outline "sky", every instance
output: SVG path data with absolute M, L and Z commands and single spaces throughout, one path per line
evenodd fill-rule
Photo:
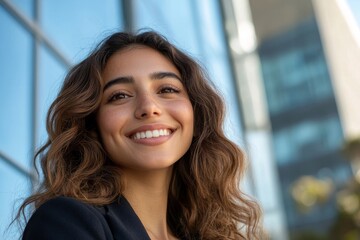
M 348 4 L 349 4 L 350 8 L 352 11 L 356 20 L 357 20 L 358 25 L 360 25 L 360 0 L 347 0 Z

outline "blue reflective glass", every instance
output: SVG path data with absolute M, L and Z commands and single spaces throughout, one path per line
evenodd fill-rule
M 42 45 L 40 48 L 39 76 L 38 97 L 39 105 L 38 112 L 39 120 L 37 123 L 37 133 L 39 137 L 37 145 L 45 143 L 47 136 L 45 119 L 46 121 L 46 115 L 48 111 L 50 105 L 55 98 L 59 90 L 64 78 L 66 71 L 65 67 L 57 61 L 57 60 L 47 48 Z
M 84 57 L 90 50 L 94 48 L 96 43 L 111 32 L 123 28 L 123 23 L 122 16 L 120 16 L 121 10 L 118 0 L 106 0 L 108 1 L 96 0 L 91 1 L 83 0 L 74 1 L 70 0 L 64 0 L 62 1 L 42 1 L 41 12 L 41 25 L 44 31 L 54 43 L 65 55 L 69 59 L 75 62 Z
M 193 10 L 191 0 L 185 0 L 181 1 L 173 0 L 164 1 L 160 0 L 148 0 L 146 1 L 140 0 L 133 1 L 135 12 L 135 20 L 134 24 L 136 29 L 150 28 L 163 34 L 171 41 L 175 43 L 179 47 L 193 54 L 198 54 L 200 46 L 197 37 L 196 26 L 195 22 L 197 20 Z
M 267 95 L 270 113 L 274 114 L 296 107 L 303 106 L 310 103 L 331 97 L 333 95 L 330 77 L 327 67 L 317 26 L 315 20 L 308 20 L 300 24 L 295 28 L 264 41 L 260 47 L 259 53 L 261 59 L 263 76 Z
M 32 64 L 32 36 L 16 22 L 11 16 L 6 13 L 4 9 L 0 7 L 0 39 L 0 70 L 1 74 L 0 87 L 0 150 L 26 167 L 29 163 L 29 154 L 31 154 L 31 100 Z
M 340 149 L 343 142 L 343 138 L 342 131 L 339 120 L 337 116 L 330 116 L 332 117 L 323 118 L 319 120 L 311 120 L 303 121 L 291 127 L 282 130 L 275 133 L 274 136 L 275 153 L 277 161 L 280 165 L 297 160 L 303 160 L 309 157 L 315 157 L 328 152 Z
M 31 183 L 29 179 L 25 176 L 21 174 L 14 169 L 8 165 L 0 157 L 0 213 L 0 239 L 19 239 L 20 231 L 16 221 L 9 229 L 8 227 L 16 213 L 16 212 L 24 197 L 28 195 L 31 191 Z
M 35 8 L 34 4 L 34 0 L 10 0 L 11 3 L 22 13 L 27 17 L 31 19 L 34 17 L 34 8 Z
M 193 23 L 196 28 L 198 45 L 199 45 L 201 54 L 199 58 L 206 68 L 212 81 L 225 97 L 227 112 L 226 122 L 224 125 L 227 135 L 233 140 L 238 143 L 241 143 L 242 135 L 241 120 L 240 116 L 238 99 L 236 93 L 234 80 L 231 73 L 229 57 L 228 55 L 223 23 L 219 5 L 219 1 L 211 0 L 200 0 L 198 1 L 192 1 L 194 12 L 196 19 Z

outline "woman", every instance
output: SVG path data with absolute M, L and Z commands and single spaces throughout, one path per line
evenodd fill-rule
M 40 160 L 44 177 L 40 190 L 25 201 L 19 212 L 23 212 L 27 205 L 34 204 L 36 210 L 28 222 L 23 234 L 23 239 L 257 239 L 261 236 L 258 224 L 260 216 L 258 205 L 237 188 L 245 167 L 244 157 L 239 148 L 225 137 L 222 129 L 224 113 L 223 101 L 209 82 L 198 64 L 155 32 L 146 32 L 136 35 L 120 32 L 112 35 L 106 39 L 83 61 L 71 69 L 58 96 L 50 108 L 47 119 L 48 140 L 34 158 Z

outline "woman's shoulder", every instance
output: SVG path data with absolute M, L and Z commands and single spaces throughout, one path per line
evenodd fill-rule
M 101 209 L 69 197 L 57 197 L 47 201 L 38 208 L 33 214 L 29 220 L 24 230 L 23 239 L 104 239 L 111 239 L 112 235 Z
M 38 208 L 31 217 L 25 228 L 23 236 L 23 240 L 30 240 L 34 239 L 41 240 L 49 239 L 56 240 L 64 239 L 68 240 L 77 239 L 101 240 L 106 239 L 135 239 L 150 240 L 144 227 L 129 203 L 124 197 L 120 197 L 112 203 L 98 207 L 85 203 L 73 198 L 65 197 L 57 197 L 47 201 Z
M 58 213 L 63 214 L 72 213 L 70 214 L 78 213 L 89 214 L 93 211 L 95 213 L 98 208 L 74 198 L 62 196 L 60 196 L 48 200 L 44 203 L 36 210 L 34 214 L 39 214 L 45 212 L 52 212 L 54 211 Z
M 71 215 L 73 220 L 79 220 L 79 218 L 88 217 L 96 217 L 101 219 L 101 213 L 100 208 L 91 205 L 83 202 L 74 198 L 61 196 L 62 197 L 57 197 L 49 200 L 44 203 L 35 211 L 30 220 L 39 218 L 40 219 L 45 216 L 53 218 L 70 217 Z

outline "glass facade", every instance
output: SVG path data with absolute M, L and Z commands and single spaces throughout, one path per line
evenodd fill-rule
M 0 2 L 0 13 L 0 70 L 2 77 L 0 83 L 0 115 L 0 177 L 1 181 L 0 202 L 0 233 L 1 239 L 17 239 L 20 234 L 15 223 L 10 229 L 8 227 L 22 199 L 31 193 L 32 187 L 31 177 L 33 172 L 32 157 L 36 148 L 46 140 L 45 121 L 46 112 L 51 102 L 55 97 L 66 71 L 70 65 L 86 55 L 98 40 L 116 29 L 123 29 L 123 18 L 120 11 L 121 7 L 119 1 L 109 1 L 104 5 L 102 1 L 61 1 L 24 1 L 16 0 Z
M 337 215 L 336 199 L 334 192 L 322 203 L 311 203 L 308 211 L 303 211 L 292 194 L 294 187 L 303 176 L 310 176 L 317 180 L 328 179 L 333 185 L 334 191 L 351 178 L 350 166 L 341 154 L 341 149 L 344 139 L 334 94 L 318 28 L 314 17 L 304 19 L 288 29 L 263 40 L 258 49 L 261 62 L 262 72 L 273 135 L 274 152 L 280 179 L 280 186 L 287 219 L 288 228 L 292 239 L 297 239 L 296 235 L 301 232 L 313 232 L 321 234 L 329 230 Z
M 81 59 L 104 37 L 112 32 L 125 29 L 135 31 L 141 28 L 151 28 L 163 34 L 172 42 L 198 60 L 208 71 L 214 83 L 225 96 L 228 113 L 226 127 L 228 136 L 239 144 L 242 132 L 240 114 L 224 37 L 222 18 L 218 1 L 214 0 L 186 1 L 135 0 L 131 1 L 110 0 L 105 2 L 100 0 L 60 1 L 37 1 L 5 0 L 0 2 L 0 71 L 2 75 L 0 82 L 0 152 L 0 239 L 17 239 L 20 233 L 16 225 L 6 229 L 20 201 L 32 191 L 31 177 L 34 170 L 32 166 L 32 157 L 36 148 L 46 140 L 45 121 L 46 112 L 56 94 L 68 68 Z
M 271 115 L 277 114 L 292 108 L 297 108 L 324 99 L 326 99 L 333 96 L 329 74 L 322 49 L 320 37 L 315 20 L 311 19 L 300 24 L 295 28 L 272 39 L 266 40 L 260 47 L 259 52 L 261 59 L 264 81 L 267 92 L 269 109 Z
M 74 1 L 68 0 L 62 1 L 42 1 L 41 12 L 39 18 L 39 24 L 44 33 L 48 36 L 63 54 L 69 58 L 72 62 L 76 62 L 84 57 L 95 45 L 99 40 L 106 36 L 111 32 L 120 29 L 124 29 L 124 20 L 121 14 L 121 8 L 120 1 L 116 0 L 108 0 L 104 5 L 104 1 L 98 0 L 89 1 L 85 0 Z
M 0 8 L 0 25 L 3 32 L 8 34 L 2 34 L 0 48 L 0 65 L 2 77 L 0 83 L 0 92 L 2 100 L 0 103 L 0 111 L 1 115 L 0 122 L 0 130 L 1 134 L 0 143 L 0 150 L 5 152 L 11 157 L 19 160 L 21 164 L 28 165 L 27 157 L 31 148 L 31 79 L 33 74 L 32 63 L 32 49 L 33 39 L 30 33 L 24 30 L 22 26 L 7 13 L 4 9 Z
M 308 119 L 297 124 L 275 132 L 274 135 L 274 145 L 278 164 L 281 165 L 291 164 L 292 161 L 303 161 L 318 156 L 320 156 L 330 151 L 341 148 L 342 142 L 342 132 L 339 120 L 335 115 L 318 119 Z M 289 146 L 285 148 L 286 144 Z

